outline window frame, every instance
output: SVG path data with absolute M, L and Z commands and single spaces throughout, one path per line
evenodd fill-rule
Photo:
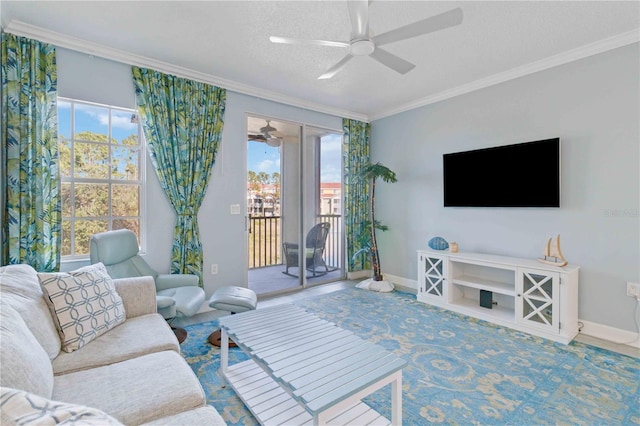
M 146 252 L 146 225 L 147 221 L 146 206 L 146 164 L 147 150 L 142 127 L 137 109 L 104 104 L 73 98 L 58 96 L 57 103 L 68 103 L 70 107 L 70 135 L 65 138 L 65 143 L 69 143 L 71 152 L 69 168 L 69 176 L 60 175 L 61 185 L 69 182 L 73 187 L 77 184 L 107 184 L 109 188 L 108 195 L 107 216 L 87 216 L 94 220 L 103 220 L 107 222 L 107 230 L 113 230 L 113 220 L 123 220 L 138 219 L 138 241 L 142 252 Z M 119 145 L 112 142 L 112 111 L 130 113 L 137 118 L 137 131 L 138 143 L 135 147 L 138 151 L 138 178 L 134 180 L 117 179 L 112 177 L 112 162 L 108 161 L 108 178 L 97 178 L 75 177 L 74 149 L 76 142 L 106 144 L 110 160 L 113 152 L 113 147 Z M 107 143 L 82 140 L 76 140 L 75 135 L 76 105 L 84 105 L 90 107 L 104 108 L 108 110 Z M 139 185 L 139 207 L 138 216 L 113 216 L 112 186 L 125 183 Z M 62 221 L 70 221 L 70 248 L 71 254 L 61 256 L 61 262 L 72 262 L 89 259 L 89 253 L 83 254 L 75 254 L 75 222 L 86 220 L 88 217 L 76 218 L 75 211 L 75 202 L 76 190 L 71 190 L 69 196 L 69 205 L 70 216 L 62 216 Z M 58 144 L 63 143 L 58 130 Z

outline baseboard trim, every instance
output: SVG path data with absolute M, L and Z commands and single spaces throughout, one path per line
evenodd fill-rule
M 373 275 L 371 270 L 360 270 L 362 271 L 357 271 L 347 272 L 347 279 L 352 280 L 356 280 L 365 278 L 369 278 Z
M 389 274 L 383 274 L 385 279 L 393 283 L 397 287 L 401 290 L 409 292 L 417 295 L 418 284 L 417 280 L 413 280 L 402 277 Z
M 638 333 L 609 326 L 584 320 L 579 320 L 583 325 L 579 333 L 582 334 L 614 343 L 628 346 L 636 348 L 640 348 L 640 342 Z

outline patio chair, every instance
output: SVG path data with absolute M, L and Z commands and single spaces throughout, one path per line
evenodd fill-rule
M 305 268 L 312 273 L 311 277 L 315 277 L 325 275 L 330 272 L 328 267 L 323 258 L 326 242 L 330 227 L 330 223 L 326 222 L 322 222 L 312 227 L 309 231 L 306 237 L 305 250 L 304 256 L 305 260 Z M 298 261 L 299 257 L 298 252 L 299 246 L 295 243 L 284 242 L 283 245 L 286 268 L 283 274 L 295 277 L 299 276 L 289 272 L 289 268 L 294 267 L 298 267 Z M 324 268 L 324 270 L 319 269 Z

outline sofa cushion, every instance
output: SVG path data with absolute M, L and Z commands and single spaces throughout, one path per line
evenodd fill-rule
M 98 263 L 77 270 L 69 273 L 39 273 L 38 277 L 58 330 L 62 344 L 62 349 L 66 352 L 71 352 L 82 347 L 94 339 L 125 321 L 126 315 L 121 298 L 117 293 L 111 278 L 102 264 Z
M 70 425 L 123 426 L 119 421 L 99 410 L 84 406 L 55 401 L 30 393 L 20 390 L 3 387 L 0 387 L 0 423 L 4 425 L 18 425 L 22 426 L 32 425 L 36 426 L 59 425 Z
M 52 396 L 54 382 L 51 362 L 46 352 L 33 335 L 20 315 L 1 298 L 0 306 L 0 386 L 23 390 L 49 398 Z
M 57 375 L 115 363 L 143 355 L 168 350 L 180 352 L 180 347 L 174 333 L 164 319 L 158 314 L 150 314 L 127 319 L 123 324 L 98 337 L 80 350 L 69 353 L 63 351 L 53 362 L 53 372 Z
M 124 424 L 131 425 L 139 424 L 203 406 L 205 402 L 205 395 L 197 378 L 182 356 L 174 351 L 164 351 L 109 365 L 67 374 L 55 376 L 53 399 L 97 408 L 109 414 Z
M 184 412 L 171 416 L 161 418 L 143 425 L 141 426 L 164 426 L 189 425 L 225 426 L 226 423 L 218 412 L 211 406 L 207 405 L 207 406 Z
M 62 349 L 59 336 L 50 311 L 43 297 L 43 293 L 35 269 L 25 263 L 0 267 L 0 296 L 19 313 L 35 337 L 45 350 L 50 359 L 54 359 Z

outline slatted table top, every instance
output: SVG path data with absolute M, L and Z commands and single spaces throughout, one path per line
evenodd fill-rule
M 220 325 L 237 344 L 243 350 L 295 399 L 303 404 L 313 416 L 403 368 L 408 363 L 392 353 L 355 335 L 294 305 L 282 305 L 271 308 L 255 310 L 221 318 Z

